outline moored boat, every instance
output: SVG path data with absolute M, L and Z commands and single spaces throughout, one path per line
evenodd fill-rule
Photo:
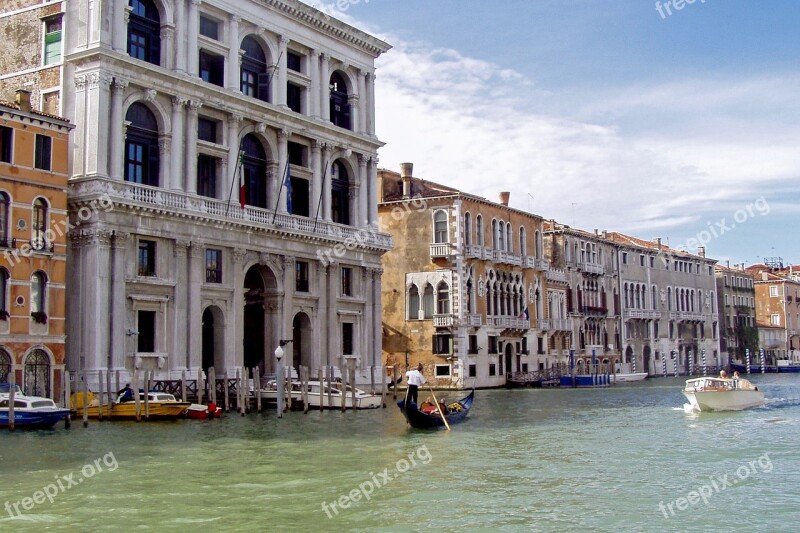
M 14 427 L 19 428 L 51 428 L 58 422 L 66 418 L 70 414 L 70 409 L 59 408 L 52 399 L 35 396 L 27 396 L 22 393 L 18 386 L 15 386 L 14 409 Z M 10 390 L 7 384 L 2 383 L 3 387 L 0 391 L 0 427 L 8 427 L 10 423 Z
M 182 416 L 191 404 L 187 402 L 178 401 L 174 395 L 165 392 L 151 391 L 147 393 L 148 419 L 167 420 L 173 420 Z M 102 405 L 103 418 L 122 420 L 136 419 L 136 404 L 134 400 L 123 401 L 124 394 L 120 394 L 115 402 Z M 76 413 L 76 417 L 82 417 L 85 404 L 88 418 L 99 418 L 101 406 L 98 398 L 91 392 L 86 393 L 88 401 L 84 402 L 84 392 L 76 392 L 71 395 L 71 407 Z M 140 390 L 140 417 L 145 418 L 145 393 Z
M 309 406 L 319 408 L 321 403 L 323 408 L 340 409 L 342 402 L 342 392 L 345 392 L 345 409 L 353 409 L 353 388 L 349 385 L 344 385 L 340 382 L 335 381 L 331 383 L 325 382 L 321 383 L 315 380 L 308 381 L 307 395 Z M 382 395 L 370 394 L 356 387 L 355 392 L 355 409 L 370 409 L 382 407 Z M 271 379 L 259 392 L 263 401 L 277 402 L 277 383 Z M 294 380 L 291 385 L 292 404 L 302 405 L 303 399 L 303 387 L 300 381 Z
M 474 399 L 474 388 L 471 393 L 461 400 L 444 405 L 440 403 L 438 407 L 428 402 L 424 402 L 418 406 L 415 402 L 405 399 L 400 400 L 396 403 L 404 415 L 409 425 L 418 429 L 430 429 L 444 427 L 445 425 L 443 418 L 440 411 L 444 411 L 444 417 L 450 425 L 463 421 L 467 417 L 468 413 L 472 406 Z
M 612 383 L 625 383 L 641 381 L 647 378 L 648 374 L 646 373 L 617 373 L 611 375 Z
M 682 393 L 687 398 L 694 409 L 700 411 L 735 411 L 764 405 L 765 401 L 763 392 L 761 391 L 747 379 L 736 379 L 709 377 L 704 377 L 687 380 Z
M 213 403 L 208 405 L 196 404 L 192 403 L 185 411 L 185 416 L 190 419 L 207 419 L 220 418 L 222 413 L 222 408 Z

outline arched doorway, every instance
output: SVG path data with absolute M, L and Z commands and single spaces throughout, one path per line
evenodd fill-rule
M 12 365 L 12 360 L 10 354 L 4 349 L 0 347 L 0 383 L 7 383 L 11 371 Z
M 245 299 L 243 327 L 243 351 L 244 367 L 251 368 L 258 366 L 263 372 L 268 353 L 271 353 L 271 344 L 276 343 L 278 339 L 273 339 L 269 332 L 278 327 L 277 323 L 272 325 L 273 319 L 279 317 L 280 311 L 279 293 L 276 278 L 272 270 L 268 266 L 254 265 L 246 272 L 244 283 L 244 295 Z
M 224 350 L 224 316 L 221 310 L 215 306 L 210 306 L 204 310 L 202 317 L 202 369 L 206 372 L 213 366 L 218 374 L 225 369 Z
M 506 343 L 505 352 L 505 362 L 506 372 L 509 373 L 515 372 L 512 366 L 513 356 L 513 349 L 511 343 Z
M 628 346 L 625 351 L 625 354 L 624 361 L 630 365 L 630 369 L 629 372 L 630 372 L 634 371 L 632 370 L 634 366 L 633 364 L 634 354 L 633 350 L 631 346 Z
M 49 397 L 50 385 L 50 356 L 43 350 L 38 348 L 31 351 L 25 358 L 24 375 L 24 390 L 27 395 L 34 396 L 44 396 Z
M 650 375 L 650 368 L 651 350 L 650 346 L 645 346 L 643 349 L 643 367 L 642 371 Z
M 301 312 L 296 314 L 293 320 L 293 351 L 292 366 L 299 371 L 300 365 L 312 368 L 312 334 L 311 321 L 306 313 Z

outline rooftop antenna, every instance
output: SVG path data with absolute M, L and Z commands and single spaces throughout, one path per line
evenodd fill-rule
M 572 226 L 575 227 L 575 209 L 576 203 L 573 202 L 571 205 L 572 207 Z
M 531 202 L 534 198 L 534 196 L 529 193 L 527 193 L 528 199 L 528 212 L 531 212 Z

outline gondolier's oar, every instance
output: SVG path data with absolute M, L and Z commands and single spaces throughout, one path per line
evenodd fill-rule
M 448 431 L 450 431 L 450 427 L 442 411 L 437 399 L 436 398 L 432 388 L 430 384 L 429 383 L 429 388 L 432 394 L 435 405 L 440 414 L 445 425 Z

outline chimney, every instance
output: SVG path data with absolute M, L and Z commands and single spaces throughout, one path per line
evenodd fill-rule
M 662 238 L 658 237 L 657 239 L 656 237 L 656 241 L 658 249 L 660 252 L 662 249 Z
M 699 256 L 705 258 L 706 256 L 706 250 L 705 246 L 701 246 L 697 248 L 697 252 Z
M 603 230 L 602 233 L 602 237 L 603 239 L 607 239 L 608 238 L 608 234 L 607 230 Z
M 726 260 L 726 266 L 729 270 L 730 268 L 730 260 Z M 734 266 L 736 266 L 735 264 Z
M 30 100 L 31 92 L 23 89 L 16 90 L 15 102 L 19 107 L 21 111 L 30 112 L 31 110 L 31 104 Z
M 599 236 L 599 231 L 596 227 L 594 230 L 594 232 L 595 236 Z
M 411 196 L 411 185 L 413 173 L 413 163 L 401 163 L 400 166 L 401 170 L 400 171 L 401 176 L 403 185 L 403 198 L 408 200 Z
M 506 206 L 509 204 L 510 192 L 500 192 L 499 195 L 499 201 L 501 205 Z

